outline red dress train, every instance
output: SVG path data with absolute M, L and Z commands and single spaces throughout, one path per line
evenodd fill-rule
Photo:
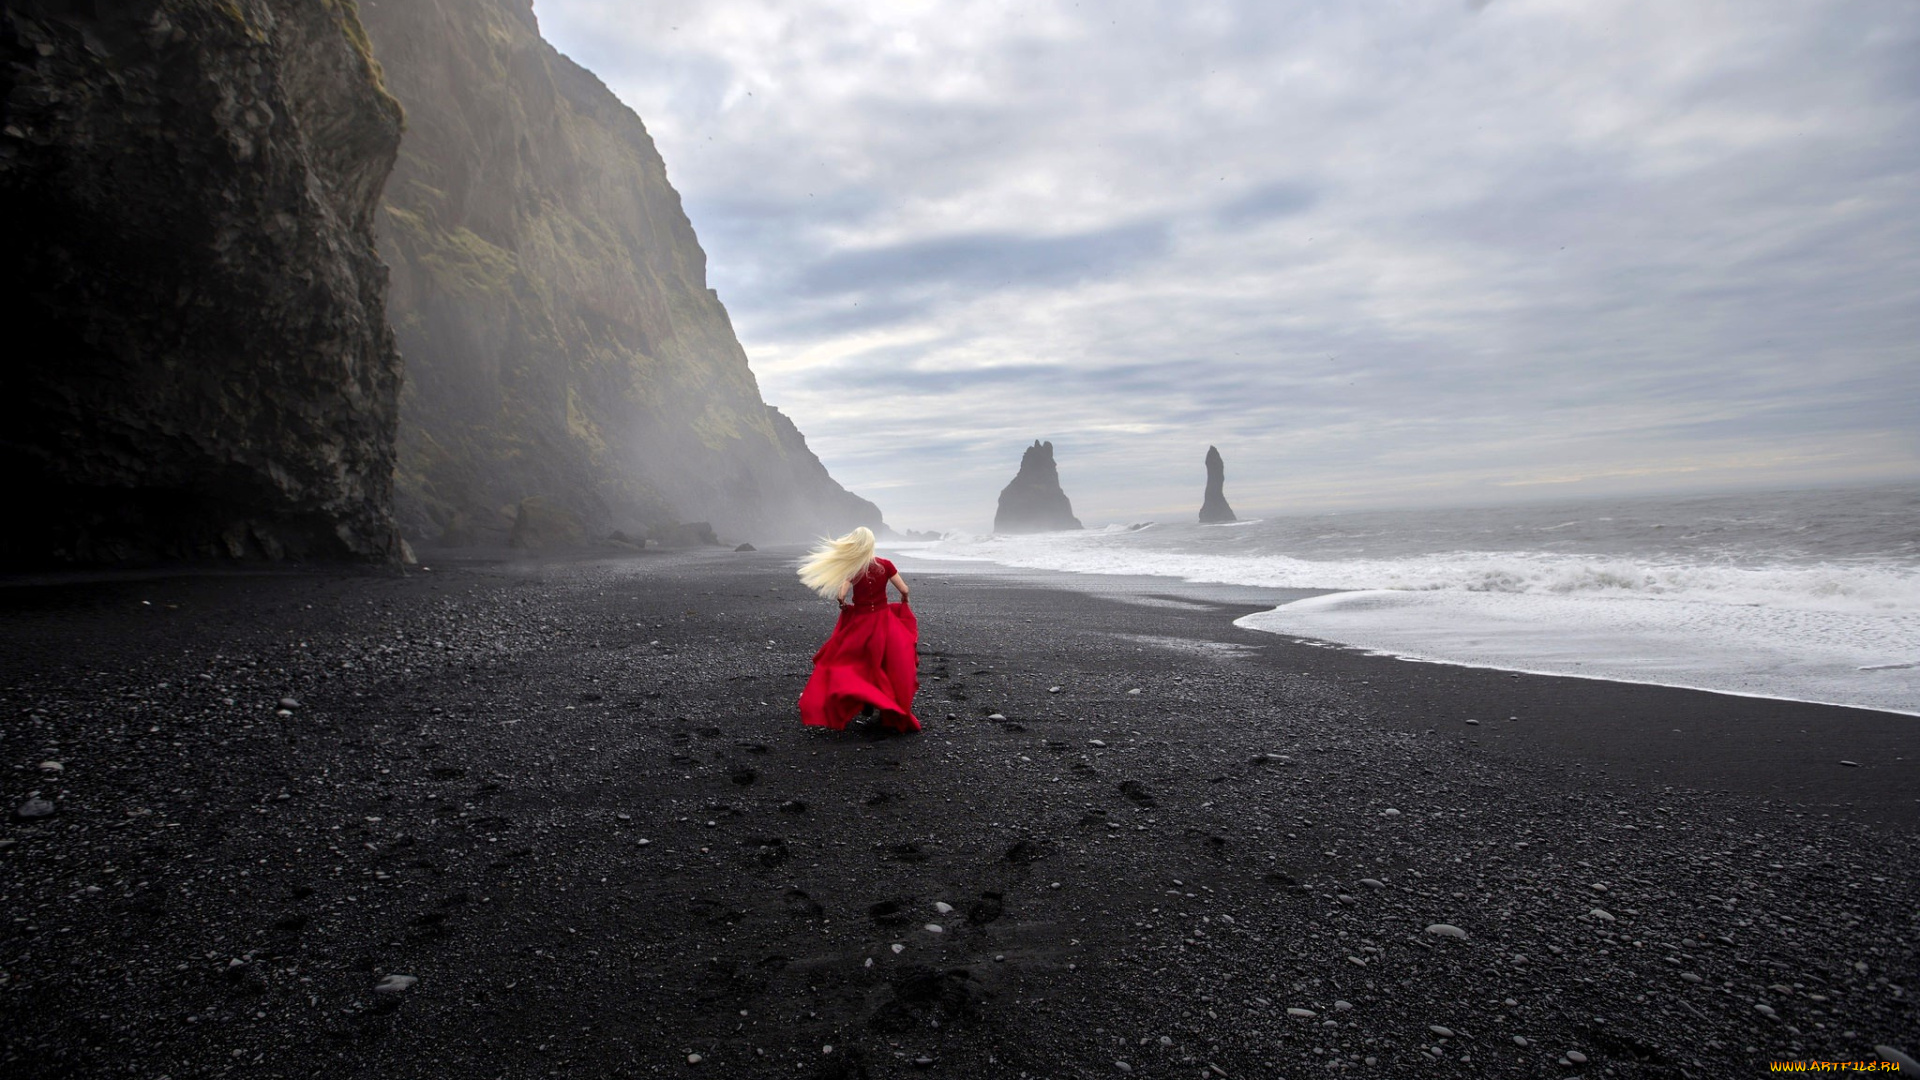
M 816 653 L 812 673 L 798 703 L 804 724 L 840 730 L 868 704 L 878 711 L 882 725 L 901 731 L 917 731 L 922 726 L 910 709 L 917 690 L 917 620 L 907 603 L 887 603 L 887 584 L 897 571 L 889 560 L 875 559 L 865 574 L 854 580 L 850 605 L 843 607 L 831 636 Z

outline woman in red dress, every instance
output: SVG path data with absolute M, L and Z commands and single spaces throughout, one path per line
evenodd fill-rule
M 917 731 L 922 727 L 910 708 L 917 689 L 917 621 L 908 604 L 909 588 L 890 561 L 874 557 L 875 537 L 864 525 L 837 539 L 824 541 L 798 570 L 802 582 L 825 597 L 838 599 L 841 610 L 832 634 L 816 653 L 812 673 L 798 703 L 804 724 L 842 731 L 856 715 L 877 713 L 884 727 L 902 732 Z M 889 584 L 900 593 L 900 602 L 890 605 L 887 594 Z

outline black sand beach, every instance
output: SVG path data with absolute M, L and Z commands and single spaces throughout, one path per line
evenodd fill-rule
M 1235 629 L 1263 597 L 1145 584 L 1074 591 L 1035 578 L 904 567 L 923 626 L 919 736 L 803 731 L 793 704 L 834 611 L 794 582 L 790 553 L 702 553 L 538 562 L 435 562 L 402 575 L 313 572 L 159 574 L 14 582 L 0 588 L 0 722 L 9 810 L 37 795 L 56 809 L 0 832 L 0 1061 L 11 1076 L 168 1076 L 1272 1077 L 1277 1075 L 1745 1077 L 1778 1060 L 1867 1061 L 1876 1044 L 1920 1045 L 1914 961 L 1920 942 L 1920 718 L 1672 690 L 1407 663 Z

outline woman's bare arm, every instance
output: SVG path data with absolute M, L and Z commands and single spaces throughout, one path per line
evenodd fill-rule
M 890 584 L 898 591 L 902 603 L 908 603 L 909 589 L 903 578 L 897 573 L 890 578 Z
M 844 607 L 847 603 L 847 595 L 852 586 L 852 580 L 850 579 L 840 586 L 837 596 L 838 603 Z

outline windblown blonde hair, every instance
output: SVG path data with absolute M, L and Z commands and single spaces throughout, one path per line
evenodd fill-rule
M 802 583 L 823 597 L 830 599 L 836 597 L 842 584 L 865 571 L 875 558 L 875 534 L 868 527 L 860 526 L 840 538 L 822 540 L 797 570 Z

